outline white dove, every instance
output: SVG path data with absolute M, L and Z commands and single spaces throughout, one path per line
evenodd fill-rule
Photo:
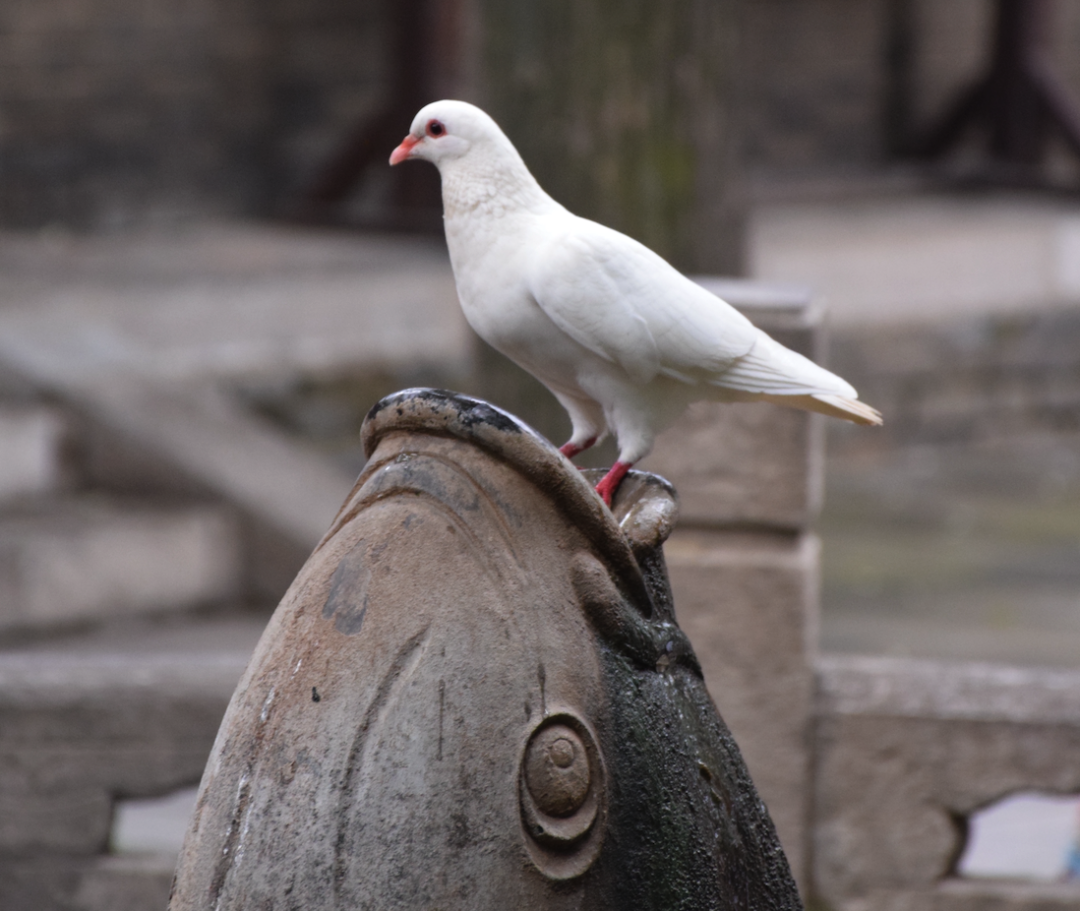
M 827 414 L 862 424 L 882 424 L 880 413 L 857 400 L 857 392 L 846 381 L 775 341 L 727 303 L 690 280 L 642 244 L 614 230 L 572 214 L 541 188 L 510 141 L 490 116 L 472 104 L 447 99 L 424 106 L 415 117 L 409 133 L 389 158 L 391 166 L 412 158 L 435 163 L 441 176 L 446 238 L 460 302 L 467 321 L 485 341 L 538 378 L 568 411 L 573 433 L 560 451 L 571 459 L 613 431 L 619 447 L 618 460 L 595 488 L 607 505 L 631 466 L 649 452 L 656 434 L 674 421 L 692 401 L 763 401 Z

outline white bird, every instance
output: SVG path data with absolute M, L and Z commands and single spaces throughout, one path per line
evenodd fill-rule
M 485 341 L 538 378 L 568 411 L 573 434 L 560 451 L 571 459 L 613 431 L 619 447 L 618 459 L 596 488 L 607 505 L 629 468 L 650 451 L 656 434 L 675 420 L 693 400 L 762 401 L 828 414 L 861 424 L 882 424 L 880 413 L 857 399 L 855 389 L 843 379 L 779 344 L 727 303 L 690 280 L 642 244 L 614 230 L 570 213 L 539 186 L 513 145 L 490 116 L 472 104 L 447 99 L 424 106 L 415 117 L 408 135 L 389 157 L 391 166 L 412 158 L 435 163 L 441 176 L 446 238 L 460 302 L 467 321 Z

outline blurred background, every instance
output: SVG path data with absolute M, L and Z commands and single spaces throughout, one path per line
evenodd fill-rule
M 472 336 L 458 311 L 443 242 L 437 172 L 419 163 L 390 170 L 386 160 L 422 104 L 443 96 L 476 101 L 500 122 L 544 187 L 569 208 L 636 236 L 689 274 L 746 277 L 780 289 L 806 288 L 829 309 L 829 364 L 886 415 L 882 431 L 830 425 L 819 533 L 823 542 L 820 648 L 829 653 L 988 661 L 1062 669 L 1080 666 L 1080 2 L 1062 0 L 407 0 L 3 0 L 0 12 L 0 683 L 8 706 L 63 705 L 72 686 L 106 703 L 127 683 L 200 670 L 206 686 L 230 690 L 266 618 L 364 464 L 357 434 L 365 412 L 381 395 L 411 385 L 441 386 L 488 397 L 562 443 L 570 426 L 547 392 Z M 170 811 L 166 801 L 141 831 L 139 809 L 101 812 L 102 803 L 164 790 L 132 774 L 106 794 L 60 798 L 41 823 L 71 856 L 105 844 L 151 844 Z M 198 740 L 181 761 L 174 746 L 128 758 L 192 783 L 209 746 Z M 119 866 L 87 878 L 77 864 L 64 882 L 80 908 L 107 907 Z M 9 870 L 10 907 L 50 907 L 35 860 Z M 0 807 L 0 837 L 18 842 L 18 801 Z M 34 770 L 13 760 L 0 774 L 30 782 Z M 42 667 L 59 668 L 41 696 Z M 191 800 L 174 812 L 182 830 Z

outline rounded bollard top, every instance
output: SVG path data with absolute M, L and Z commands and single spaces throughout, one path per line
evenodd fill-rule
M 396 433 L 424 433 L 452 437 L 469 442 L 497 455 L 555 498 L 571 520 L 593 537 L 624 541 L 634 549 L 659 547 L 670 534 L 678 517 L 678 497 L 673 487 L 661 477 L 641 472 L 632 472 L 615 497 L 612 509 L 607 509 L 592 487 L 593 471 L 581 471 L 544 437 L 519 419 L 487 402 L 453 392 L 427 388 L 412 388 L 389 395 L 371 407 L 362 427 L 361 436 L 365 456 L 371 459 L 381 439 Z

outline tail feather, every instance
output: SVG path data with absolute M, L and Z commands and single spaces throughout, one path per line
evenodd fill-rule
M 716 396 L 719 400 L 738 401 L 765 401 L 784 406 L 817 412 L 865 425 L 882 425 L 882 416 L 876 409 L 857 400 L 856 390 L 846 381 L 800 354 L 785 347 L 760 330 L 750 352 L 734 361 L 728 368 L 707 381 L 717 389 Z
M 827 393 L 815 393 L 817 394 L 791 395 L 762 394 L 759 399 L 779 405 L 807 410 L 847 420 L 857 424 L 872 426 L 879 426 L 883 424 L 882 415 L 877 410 L 861 401 Z

